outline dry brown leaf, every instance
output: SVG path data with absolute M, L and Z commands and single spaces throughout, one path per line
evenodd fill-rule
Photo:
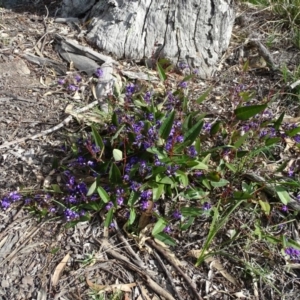
M 236 286 L 239 286 L 239 284 L 237 280 L 231 275 L 227 272 L 219 260 L 216 259 L 211 262 L 210 267 L 215 269 L 221 273 L 223 277 L 224 277 L 229 281 Z
M 205 258 L 204 262 L 205 261 L 208 265 L 210 262 L 210 268 L 213 268 L 220 272 L 222 275 L 224 277 L 229 281 L 234 284 L 234 285 L 239 286 L 239 284 L 237 280 L 226 271 L 220 261 L 212 256 Z M 187 253 L 188 256 L 191 256 L 197 258 L 201 255 L 202 251 L 201 249 L 199 250 L 192 250 Z M 204 255 L 208 254 L 210 252 L 208 251 L 204 251 Z
M 131 288 L 136 286 L 136 283 L 122 284 L 104 285 L 95 284 L 87 278 L 86 277 L 86 281 L 89 287 L 96 291 L 109 292 L 114 292 L 118 290 L 119 290 L 126 293 L 131 293 Z
M 61 275 L 70 257 L 70 254 L 68 253 L 57 266 L 55 269 L 53 276 L 52 274 L 51 282 L 53 286 L 55 286 L 57 285 Z

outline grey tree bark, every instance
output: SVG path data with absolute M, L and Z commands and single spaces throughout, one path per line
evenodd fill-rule
M 159 58 L 168 58 L 173 64 L 186 63 L 193 69 L 197 69 L 200 76 L 205 79 L 213 76 L 218 62 L 221 56 L 228 47 L 230 39 L 235 15 L 234 10 L 233 0 L 97 0 L 63 0 L 63 16 L 75 16 L 88 11 L 90 22 L 87 35 L 87 39 L 101 50 L 117 59 L 130 59 L 138 62 L 144 60 L 149 64 Z

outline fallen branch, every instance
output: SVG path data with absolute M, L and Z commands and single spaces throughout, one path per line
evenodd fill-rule
M 168 300 L 175 300 L 175 298 L 168 292 L 160 286 L 153 280 L 151 278 L 145 271 L 139 270 L 141 269 L 129 261 L 131 260 L 126 257 L 118 252 L 112 249 L 113 247 L 106 238 L 101 240 L 95 239 L 101 246 L 103 250 L 107 254 L 111 256 L 117 260 L 121 263 L 126 267 L 137 273 L 146 283 L 152 290 L 160 296 L 163 297 Z

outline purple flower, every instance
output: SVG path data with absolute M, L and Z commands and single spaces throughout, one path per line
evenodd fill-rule
M 113 206 L 113 204 L 110 200 L 110 203 L 109 201 L 105 207 L 106 210 L 110 210 Z
M 4 197 L 1 201 L 1 208 L 4 210 L 8 209 L 10 207 L 11 203 L 11 201 L 7 198 L 9 197 Z
M 79 216 L 80 215 L 76 212 L 70 209 L 66 209 L 64 212 L 64 215 L 67 221 L 71 221 L 78 218 Z
M 63 79 L 59 79 L 58 82 L 59 85 L 61 85 L 65 84 L 65 80 Z
M 177 136 L 176 140 L 178 143 L 182 143 L 184 141 L 184 137 L 180 135 L 181 136 Z
M 181 219 L 182 218 L 182 214 L 178 211 L 180 210 L 175 210 L 172 215 L 174 219 Z
M 202 209 L 206 211 L 211 209 L 211 204 L 207 202 L 204 202 L 203 207 L 202 205 Z
M 293 137 L 293 138 L 296 143 L 300 143 L 300 135 L 298 134 Z
M 208 122 L 204 124 L 203 129 L 205 131 L 210 131 L 212 126 L 211 123 Z
M 78 156 L 78 158 L 76 160 L 77 164 L 79 164 L 81 166 L 85 166 L 86 164 L 86 159 L 84 157 L 80 156 Z
M 294 168 L 292 167 L 291 166 L 288 170 L 288 176 L 291 177 L 294 175 Z
M 186 81 L 181 82 L 179 85 L 181 88 L 187 88 L 188 84 Z
M 71 83 L 68 87 L 68 91 L 69 90 L 73 92 L 77 91 L 78 89 L 78 87 L 72 84 Z
M 187 150 L 188 155 L 191 157 L 196 157 L 198 153 L 195 148 L 195 146 L 191 145 L 193 146 L 190 146 Z
M 182 70 L 189 68 L 189 65 L 183 62 L 180 62 L 178 65 L 178 67 Z
M 77 74 L 76 76 L 75 74 L 75 79 L 77 83 L 81 82 L 82 80 L 81 76 Z
M 83 182 L 79 183 L 76 187 L 77 191 L 82 194 L 86 195 L 88 191 L 87 185 Z
M 151 102 L 151 92 L 150 91 L 146 92 L 146 94 L 144 95 L 144 99 L 146 103 L 150 104 Z
M 287 212 L 288 211 L 288 207 L 286 205 L 282 205 L 281 209 L 283 212 Z
M 134 93 L 135 89 L 135 85 L 132 83 L 130 83 L 130 84 L 126 86 L 126 95 L 130 96 Z
M 103 71 L 101 68 L 97 68 L 96 73 L 95 71 L 95 75 L 99 78 L 102 77 L 104 72 Z
M 123 205 L 124 199 L 123 197 L 119 196 L 117 198 L 117 203 L 119 206 Z
M 163 230 L 163 232 L 169 234 L 171 231 L 171 227 L 170 226 L 166 226 Z
M 144 200 L 146 201 L 141 201 L 140 208 L 144 211 L 147 209 L 149 205 L 148 200 Z
M 290 256 L 290 259 L 296 261 L 298 261 L 300 258 L 300 250 L 296 249 L 292 247 L 289 247 L 285 249 L 285 253 Z
M 9 193 L 8 198 L 9 196 L 9 199 L 13 202 L 19 201 L 22 197 L 18 192 L 14 191 L 14 192 Z

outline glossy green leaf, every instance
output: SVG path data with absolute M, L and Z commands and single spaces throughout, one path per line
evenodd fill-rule
M 113 217 L 114 209 L 114 207 L 112 207 L 108 212 L 106 216 L 106 217 L 104 225 L 105 227 L 109 227 L 111 225 Z
M 187 187 L 189 183 L 189 181 L 188 177 L 186 173 L 180 170 L 177 170 L 176 173 L 179 177 L 182 184 L 183 188 Z
M 175 112 L 173 109 L 173 111 L 169 113 L 169 114 L 162 124 L 159 130 L 159 134 L 162 139 L 166 140 L 168 138 L 172 128 L 175 116 Z
M 280 127 L 282 123 L 285 113 L 284 111 L 274 123 L 274 128 L 275 130 L 279 130 Z
M 167 245 L 172 246 L 176 246 L 176 243 L 174 239 L 173 239 L 167 234 L 163 232 L 161 232 L 157 234 L 153 237 L 156 239 L 162 242 Z
M 122 181 L 121 174 L 119 169 L 116 165 L 115 163 L 112 163 L 109 173 L 109 179 L 111 183 L 121 183 Z
M 139 198 L 140 197 L 139 193 L 135 192 L 136 191 L 131 191 L 128 201 L 128 205 L 131 206 L 133 206 Z
M 184 142 L 189 141 L 189 145 L 191 145 L 196 139 L 199 135 L 203 126 L 203 120 L 200 120 L 191 128 L 184 134 Z
M 167 223 L 164 219 L 160 218 L 159 218 L 154 227 L 152 231 L 152 235 L 155 236 L 159 233 L 162 232 L 165 227 L 166 227 Z
M 226 167 L 234 173 L 238 172 L 237 171 L 236 167 L 230 163 L 225 163 Z
M 51 186 L 54 193 L 61 193 L 62 192 L 59 185 L 57 184 L 52 184 Z
M 216 121 L 212 126 L 210 132 L 211 135 L 215 135 L 215 134 L 219 133 L 222 123 L 221 121 Z
M 110 198 L 106 191 L 100 186 L 98 186 L 97 191 L 100 197 L 103 201 L 104 203 L 108 203 L 110 200 Z
M 98 147 L 102 150 L 105 148 L 103 147 L 105 147 L 101 137 L 98 132 L 96 128 L 94 128 L 96 127 L 92 125 L 91 127 L 92 129 L 92 134 L 95 142 Z
M 131 206 L 130 211 L 129 223 L 131 226 L 134 222 L 136 218 L 136 212 L 134 208 L 132 207 Z
M 181 212 L 184 217 L 195 217 L 199 216 L 203 214 L 203 210 L 199 208 L 193 207 L 183 207 L 182 209 L 181 207 Z
M 180 229 L 182 230 L 186 230 L 194 223 L 195 217 L 188 216 L 187 220 L 185 220 L 185 222 L 181 224 Z
M 255 105 L 240 107 L 234 110 L 234 113 L 238 120 L 247 120 L 263 111 L 267 108 L 267 105 L 265 104 L 261 105 Z
M 155 201 L 159 200 L 162 195 L 164 192 L 164 184 L 157 184 L 157 186 L 152 188 L 153 201 Z
M 166 74 L 163 68 L 159 62 L 157 62 L 157 70 L 159 77 L 162 82 L 164 82 L 167 78 Z
M 270 213 L 270 208 L 271 210 L 270 205 L 269 203 L 265 201 L 259 200 L 259 205 L 260 203 L 261 209 L 266 213 L 264 214 L 269 215 Z
M 199 170 L 208 170 L 208 166 L 202 162 L 199 161 L 195 161 L 196 164 L 190 169 L 192 170 L 196 170 L 194 169 Z
M 275 186 L 275 190 L 276 190 L 278 196 L 283 204 L 286 205 L 291 201 L 291 199 L 289 195 L 285 189 L 281 186 Z
M 269 138 L 265 140 L 265 144 L 266 146 L 270 146 L 278 143 L 282 140 L 280 139 L 282 138 L 276 137 L 272 138 Z
M 96 190 L 97 186 L 97 181 L 94 181 L 92 185 L 90 187 L 88 191 L 87 196 L 89 196 L 93 194 Z
M 205 91 L 196 101 L 199 105 L 200 104 L 205 100 L 212 90 L 212 87 L 211 87 Z
M 295 127 L 297 128 L 294 128 L 285 132 L 289 137 L 293 137 L 294 136 L 300 132 L 300 127 Z
M 234 144 L 233 147 L 237 149 L 240 148 L 248 137 L 250 133 L 251 132 L 247 132 L 239 138 Z
M 217 188 L 222 187 L 228 185 L 229 181 L 225 179 L 221 178 L 220 180 L 216 182 L 217 181 L 211 181 L 210 183 L 213 187 Z
M 113 149 L 113 156 L 115 161 L 119 161 L 123 159 L 123 154 L 121 150 L 117 149 Z

